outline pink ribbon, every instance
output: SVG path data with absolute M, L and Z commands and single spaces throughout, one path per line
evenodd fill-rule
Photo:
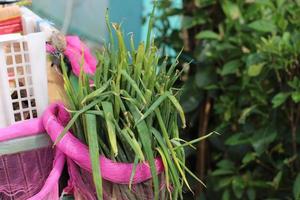
M 82 42 L 80 40 L 78 36 L 66 36 L 66 41 L 67 45 L 65 50 L 64 53 L 68 58 L 71 64 L 73 73 L 78 76 L 79 76 L 82 63 L 83 65 L 83 71 L 88 74 L 92 75 L 95 73 L 96 69 L 97 61 L 95 57 L 92 54 L 87 46 Z
M 88 147 L 80 141 L 69 132 L 68 131 L 65 135 L 56 146 L 60 150 L 69 158 L 70 158 L 75 162 L 81 167 L 91 172 L 91 164 Z M 133 163 L 123 163 L 115 162 L 101 155 L 99 159 L 100 161 L 101 174 L 103 179 L 119 184 L 129 184 L 132 171 L 133 167 Z M 48 108 L 44 114 L 43 119 L 44 126 L 49 135 L 54 142 L 63 130 L 66 123 L 69 117 L 69 113 L 65 110 L 63 104 L 51 104 Z M 146 161 L 145 163 L 138 164 L 136 168 L 136 172 L 132 183 L 135 184 L 143 182 L 151 178 L 152 177 L 149 165 Z M 155 163 L 157 174 L 159 174 L 164 171 L 164 167 L 162 162 L 160 158 L 156 158 Z
M 24 121 L 18 122 L 8 127 L 4 128 L 0 128 L 0 142 L 9 140 L 17 138 L 23 137 L 40 134 L 40 133 L 45 132 L 45 130 L 42 122 L 42 118 L 38 118 L 36 119 L 32 119 Z
M 63 153 L 57 149 L 56 150 L 54 158 L 53 167 L 43 187 L 39 193 L 28 199 L 29 200 L 38 200 L 45 199 L 58 200 L 59 198 L 58 184 L 63 168 L 65 161 L 65 157 Z M 22 137 L 41 134 L 45 132 L 45 130 L 42 122 L 42 118 L 37 118 L 19 122 L 12 125 L 6 128 L 0 128 L 0 142 Z

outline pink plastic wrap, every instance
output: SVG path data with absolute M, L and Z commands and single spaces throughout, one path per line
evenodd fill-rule
M 13 154 L 1 155 L 0 158 L 0 199 L 3 200 L 57 200 L 59 199 L 58 188 L 58 181 L 62 171 L 65 160 L 64 155 L 59 150 L 55 151 L 51 146 Z M 9 127 L 0 129 L 0 142 L 7 141 L 17 138 L 40 134 L 45 132 L 41 119 L 33 119 L 17 123 Z
M 78 76 L 80 73 L 80 68 L 82 62 L 82 58 L 84 58 L 83 68 L 84 72 L 91 75 L 95 73 L 96 69 L 97 62 L 96 58 L 92 55 L 88 47 L 82 42 L 80 40 L 78 36 L 66 36 L 66 40 L 67 46 L 64 52 L 64 53 L 68 58 L 71 64 L 73 73 Z
M 133 200 L 147 200 L 153 199 L 153 192 L 150 168 L 147 162 L 138 165 L 133 180 L 132 190 L 129 190 L 128 186 L 133 167 L 133 163 L 120 163 L 114 162 L 100 155 L 100 168 L 103 179 L 103 183 L 104 199 Z M 91 200 L 96 199 L 95 192 L 91 175 L 91 165 L 88 147 L 82 143 L 69 132 L 66 133 L 66 134 L 57 145 L 57 148 L 63 152 L 68 157 L 68 169 L 70 177 L 68 191 L 73 193 L 76 199 L 84 200 L 82 199 Z M 55 141 L 64 128 L 64 127 L 69 119 L 69 113 L 64 108 L 63 104 L 53 104 L 45 111 L 43 118 L 44 127 L 53 141 Z M 155 162 L 157 174 L 161 174 L 164 170 L 164 169 L 161 159 L 157 158 Z M 161 195 L 165 195 L 165 186 L 162 180 L 161 183 Z

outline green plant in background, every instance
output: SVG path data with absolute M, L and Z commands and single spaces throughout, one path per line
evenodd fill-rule
M 172 8 L 172 1 L 162 0 L 159 6 L 161 14 L 156 17 L 158 34 L 157 43 L 168 49 L 173 49 L 178 53 L 184 45 L 184 49 L 179 59 L 182 63 L 189 63 L 191 72 L 181 99 L 184 110 L 192 121 L 191 126 L 192 130 L 198 129 L 200 135 L 205 130 L 217 127 L 218 132 L 222 133 L 222 137 L 212 138 L 208 147 L 199 145 L 197 169 L 199 175 L 205 168 L 208 173 L 200 177 L 206 177 L 208 182 L 204 197 L 208 199 L 250 199 L 300 199 L 299 131 L 300 103 L 300 1 L 294 0 L 225 0 L 221 1 L 209 0 L 183 0 L 183 8 Z M 174 30 L 169 25 L 170 16 L 182 16 L 182 30 Z M 203 164 L 199 166 L 199 160 L 206 162 L 210 167 Z
M 159 199 L 160 187 L 160 181 L 156 171 L 154 161 L 155 157 L 161 157 L 165 168 L 164 176 L 168 195 L 163 199 L 182 199 L 183 185 L 189 187 L 186 172 L 200 182 L 202 182 L 186 168 L 184 146 L 191 145 L 203 138 L 188 142 L 183 141 L 179 136 L 178 118 L 182 127 L 185 127 L 185 118 L 183 110 L 178 101 L 182 90 L 173 86 L 182 73 L 176 69 L 178 62 L 174 62 L 170 68 L 166 68 L 167 57 L 161 64 L 156 46 L 151 38 L 151 32 L 153 19 L 150 19 L 148 36 L 146 43 L 140 43 L 136 49 L 131 36 L 131 47 L 128 51 L 125 45 L 123 34 L 119 25 L 110 23 L 107 16 L 107 26 L 110 38 L 110 43 L 106 44 L 102 51 L 96 54 L 99 61 L 95 75 L 90 77 L 82 71 L 77 81 L 67 75 L 66 65 L 62 62 L 62 69 L 64 77 L 65 88 L 69 101 L 69 107 L 72 118 L 57 140 L 58 142 L 70 128 L 76 137 L 88 144 L 92 163 L 93 178 L 96 188 L 98 199 L 102 199 L 102 189 L 101 174 L 99 168 L 99 154 L 118 162 L 130 162 L 134 163 L 132 178 L 137 164 L 147 161 L 151 170 L 155 199 Z M 138 194 L 121 193 L 129 199 L 139 199 Z M 115 35 L 118 42 L 113 41 Z M 94 81 L 91 87 L 91 80 Z

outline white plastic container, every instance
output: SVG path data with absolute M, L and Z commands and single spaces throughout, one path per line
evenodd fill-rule
M 60 32 L 58 30 L 51 25 L 49 21 L 43 19 L 37 15 L 29 9 L 25 7 L 21 7 L 22 19 L 23 32 L 24 34 L 28 34 L 36 32 L 44 32 L 44 33 L 48 42 L 51 38 L 52 34 Z
M 19 121 L 35 118 L 41 115 L 43 111 L 48 105 L 48 92 L 47 83 L 46 60 L 45 35 L 42 31 L 37 33 L 33 33 L 23 36 L 19 34 L 15 34 L 1 35 L 0 38 L 0 127 L 5 127 Z

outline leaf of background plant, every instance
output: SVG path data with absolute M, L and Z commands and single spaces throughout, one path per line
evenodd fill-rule
M 197 7 L 201 7 L 201 8 L 215 4 L 217 2 L 214 0 L 196 0 L 195 3 Z
M 216 84 L 212 84 L 207 86 L 203 89 L 207 90 L 211 90 L 211 91 L 219 89 L 219 88 Z
M 248 27 L 257 31 L 264 32 L 272 32 L 276 31 L 276 26 L 272 23 L 274 22 L 267 20 L 262 19 L 255 21 L 249 24 Z
M 248 180 L 248 185 L 253 187 L 258 188 L 270 189 L 270 185 L 268 181 L 262 180 Z
M 167 9 L 165 15 L 168 16 L 172 16 L 181 14 L 182 10 L 183 9 L 177 8 L 170 8 L 168 11 Z
M 220 35 L 212 31 L 208 30 L 204 31 L 202 31 L 195 36 L 196 39 L 209 39 L 216 40 L 220 40 Z
M 296 103 L 299 103 L 300 101 L 300 92 L 298 91 L 294 92 L 293 92 L 291 96 L 293 101 Z
M 214 176 L 219 176 L 230 175 L 234 174 L 234 171 L 230 169 L 217 169 L 215 170 L 210 174 Z
M 215 73 L 210 70 L 207 68 L 203 69 L 198 69 L 197 74 L 196 72 L 195 80 L 196 84 L 199 88 L 203 88 L 213 83 L 215 78 Z
M 283 104 L 287 99 L 290 95 L 290 93 L 281 92 L 279 93 L 272 98 L 272 102 L 273 108 L 276 108 Z
M 299 172 L 294 182 L 293 187 L 293 192 L 294 198 L 295 200 L 299 200 L 300 198 L 300 174 Z
M 279 187 L 279 185 L 281 181 L 283 173 L 282 171 L 279 171 L 275 177 L 274 178 L 272 182 L 272 186 L 277 190 Z
M 194 26 L 203 24 L 207 21 L 203 18 L 193 18 L 188 16 L 184 16 L 183 19 L 182 24 L 182 28 L 184 29 L 188 29 L 193 27 Z
M 250 200 L 255 200 L 256 198 L 256 192 L 253 188 L 249 188 L 247 191 L 247 195 L 249 199 Z
M 224 76 L 230 74 L 235 74 L 240 66 L 242 65 L 242 62 L 238 59 L 230 61 L 226 63 L 225 63 L 220 73 L 220 74 Z
M 225 192 L 223 192 L 222 196 L 222 200 L 230 200 L 230 194 L 229 190 L 225 190 Z
M 227 109 L 224 113 L 224 120 L 227 122 L 231 119 L 232 115 L 231 109 Z
M 251 162 L 242 169 L 251 172 L 259 172 L 247 177 L 247 187 L 242 198 L 247 200 L 268 198 L 277 199 L 294 199 L 292 190 L 293 184 L 287 184 L 281 185 L 287 190 L 282 190 L 281 186 L 276 190 L 270 186 L 270 177 L 274 178 L 280 170 L 279 163 L 291 164 L 291 155 L 292 149 L 290 133 L 289 113 L 273 109 L 271 102 L 272 97 L 280 92 L 295 91 L 300 91 L 299 87 L 292 83 L 295 88 L 291 88 L 286 84 L 291 77 L 299 77 L 299 71 L 290 70 L 299 63 L 299 50 L 300 42 L 299 24 L 300 20 L 299 5 L 295 1 L 277 0 L 249 0 L 243 1 L 225 0 L 221 1 L 211 0 L 197 0 L 195 1 L 183 1 L 182 15 L 189 15 L 191 21 L 198 18 L 198 13 L 205 13 L 206 23 L 194 29 L 185 30 L 188 35 L 194 35 L 196 30 L 210 30 L 225 36 L 223 40 L 195 40 L 195 38 L 183 37 L 183 41 L 189 49 L 179 60 L 184 63 L 187 59 L 195 58 L 191 65 L 193 70 L 188 81 L 194 79 L 197 71 L 208 66 L 214 69 L 213 73 L 218 75 L 217 84 L 220 90 L 207 92 L 206 87 L 198 87 L 196 81 L 187 88 L 188 92 L 180 99 L 185 108 L 192 108 L 188 114 L 189 118 L 193 119 L 199 116 L 199 109 L 203 102 L 202 96 L 212 96 L 214 103 L 214 108 L 211 112 L 209 127 L 219 126 L 223 136 L 217 141 L 212 142 L 212 156 L 208 162 L 216 163 L 225 158 L 235 163 L 235 168 L 240 169 L 242 165 L 241 161 L 242 157 L 235 155 L 243 147 L 250 153 L 257 152 L 262 154 L 261 161 L 271 165 L 274 161 L 276 167 L 271 171 Z M 228 190 L 230 194 L 230 200 L 237 200 L 232 191 L 230 179 L 208 176 L 211 190 L 204 195 L 206 199 L 220 199 L 224 191 Z M 164 26 L 165 30 L 170 30 L 170 38 L 163 31 L 159 39 L 163 46 L 179 52 L 182 46 L 178 45 L 178 39 L 183 31 L 171 31 L 167 20 Z M 243 65 L 239 68 L 243 72 L 226 75 L 221 74 L 224 65 L 234 59 L 238 59 Z M 224 146 L 224 142 L 230 136 L 241 133 L 246 137 L 239 137 L 233 142 L 241 142 L 249 136 L 254 150 L 250 149 L 249 145 Z M 223 5 L 227 1 L 239 6 L 241 16 L 234 22 L 230 16 Z M 267 63 L 255 78 L 248 76 L 248 67 L 263 62 Z M 287 167 L 281 182 L 289 183 L 295 179 L 293 171 Z M 192 127 L 192 131 L 186 130 L 194 136 L 194 130 L 199 130 L 199 120 L 190 120 Z M 262 132 L 271 122 L 278 133 L 274 137 L 274 131 Z M 253 105 L 260 105 L 248 116 L 249 110 L 245 110 Z M 280 153 L 273 149 L 276 145 L 282 143 L 282 149 Z M 200 4 L 205 5 L 206 1 L 215 3 L 206 7 L 196 7 Z M 229 122 L 225 121 L 223 115 L 230 109 L 228 116 Z M 226 96 L 229 101 L 223 101 L 220 96 Z M 240 122 L 246 120 L 244 124 L 235 123 L 240 117 Z M 247 192 L 250 187 L 256 192 Z M 231 102 L 235 105 L 228 109 Z M 158 22 L 158 27 L 161 28 L 161 22 Z M 291 98 L 290 103 L 296 105 Z M 220 189 L 219 185 L 226 186 Z M 262 139 L 265 142 L 257 142 Z M 279 73 L 276 78 L 277 69 Z M 170 0 L 161 0 L 165 2 Z M 251 159 L 250 155 L 247 159 Z
M 256 107 L 258 105 L 253 105 L 253 106 L 243 109 L 240 117 L 238 121 L 240 124 L 244 124 L 247 118 L 252 112 Z
M 251 153 L 247 153 L 244 157 L 242 161 L 243 164 L 245 165 L 251 162 L 252 161 L 254 161 L 256 157 L 256 153 L 254 152 L 249 152 Z
M 234 169 L 235 167 L 234 168 L 234 164 L 231 160 L 223 159 L 225 160 L 221 160 L 221 161 L 217 163 L 217 167 L 227 169 Z
M 298 77 L 294 77 L 291 81 L 288 81 L 288 84 L 291 88 L 296 89 L 294 90 L 300 89 L 300 81 Z
M 238 199 L 241 199 L 242 195 L 243 197 L 244 188 L 245 190 L 245 185 L 244 181 L 241 176 L 238 176 L 234 177 L 234 178 L 232 182 L 232 188 L 235 195 Z
M 234 3 L 230 1 L 223 1 L 222 4 L 222 8 L 224 12 L 227 16 L 233 20 L 237 20 L 236 19 L 240 18 L 241 15 L 240 10 L 237 4 Z
M 196 93 L 192 93 L 192 94 L 185 96 L 183 96 L 184 102 L 183 100 L 181 104 L 186 114 L 187 113 L 188 113 L 196 109 L 199 105 L 199 100 L 200 102 L 203 98 L 202 94 Z
M 219 190 L 220 189 L 224 188 L 225 187 L 230 187 L 232 182 L 233 178 L 232 176 L 227 176 L 229 177 L 225 176 L 227 177 L 221 178 L 220 181 L 219 179 L 215 188 Z
M 181 104 L 186 114 L 192 111 L 198 107 L 200 101 L 202 101 L 204 92 L 199 91 L 198 87 L 197 87 L 192 78 L 190 78 L 185 84 L 181 98 Z
M 252 145 L 255 150 L 255 152 L 259 155 L 260 155 L 268 148 L 270 143 L 271 143 L 276 139 L 277 133 L 276 131 L 269 128 L 265 128 L 267 129 L 263 131 L 257 131 L 253 137 L 252 136 L 251 143 Z
M 257 53 L 257 52 L 255 53 L 251 53 L 245 56 L 246 57 L 241 60 L 245 62 L 247 67 L 248 67 L 255 64 L 264 62 L 265 60 L 264 55 L 260 54 L 262 53 Z
M 249 144 L 251 141 L 249 137 L 249 136 L 244 133 L 236 133 L 234 134 L 227 139 L 226 138 L 225 144 L 228 145 L 233 146 L 238 145 Z
M 258 76 L 261 72 L 263 67 L 265 64 L 266 63 L 257 63 L 259 64 L 254 64 L 249 66 L 248 69 L 248 75 L 252 77 Z

